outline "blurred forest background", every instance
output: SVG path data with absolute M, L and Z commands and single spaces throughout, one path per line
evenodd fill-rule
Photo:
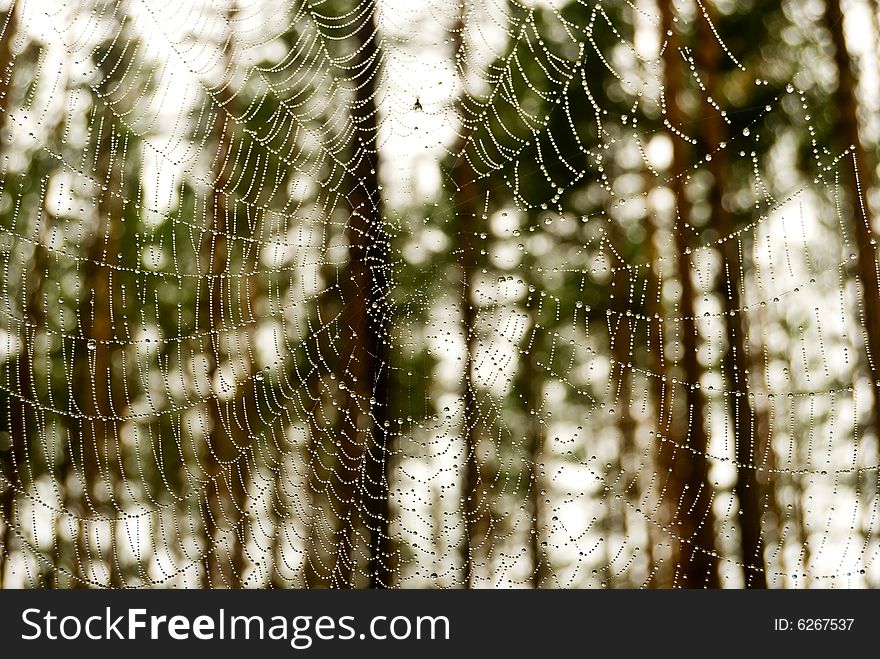
M 3 587 L 280 587 L 779 588 L 880 586 L 880 272 L 877 259 L 880 68 L 877 0 L 98 0 L 83 2 L 0 0 L 0 583 Z

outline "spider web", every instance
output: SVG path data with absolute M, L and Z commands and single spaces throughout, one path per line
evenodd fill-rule
M 436 3 L 251 0 L 152 3 L 141 0 L 46 6 L 32 1 L 10 3 L 0 27 L 2 278 L 2 566 L 2 585 L 33 587 L 470 587 L 863 586 L 878 582 L 877 376 L 870 333 L 869 174 L 829 127 L 829 57 L 809 34 L 820 19 L 796 3 L 758 3 L 737 13 L 735 3 L 675 2 Z M 750 14 L 787 37 L 768 50 L 735 35 Z

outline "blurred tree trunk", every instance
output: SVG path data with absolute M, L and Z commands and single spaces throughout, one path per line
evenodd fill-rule
M 247 497 L 245 469 L 241 465 L 245 440 L 232 417 L 232 404 L 219 398 L 217 390 L 233 386 L 236 375 L 219 371 L 229 360 L 229 334 L 238 331 L 233 314 L 231 233 L 235 227 L 235 208 L 229 205 L 236 165 L 234 134 L 234 92 L 231 80 L 225 80 L 215 94 L 216 113 L 212 130 L 215 150 L 212 172 L 213 185 L 207 201 L 206 218 L 207 226 L 201 240 L 201 260 L 208 265 L 199 305 L 199 326 L 201 334 L 207 332 L 209 348 L 204 354 L 208 362 L 207 374 L 209 391 L 206 402 L 208 421 L 206 441 L 201 458 L 208 480 L 202 493 L 203 549 L 206 553 L 202 586 L 206 588 L 240 588 L 245 567 L 243 518 Z M 235 49 L 235 38 L 230 29 L 223 50 L 224 72 L 234 71 L 232 56 Z M 233 382 L 226 382 L 223 378 L 232 378 Z
M 851 149 L 852 163 L 842 162 L 840 170 L 842 191 L 850 208 L 845 216 L 851 218 L 851 231 L 855 241 L 857 275 L 860 286 L 863 309 L 859 313 L 866 337 L 867 369 L 873 394 L 873 406 L 868 424 L 875 432 L 875 441 L 880 442 L 880 274 L 877 261 L 875 232 L 867 203 L 867 194 L 876 177 L 876 163 L 868 154 L 861 139 L 858 118 L 859 101 L 857 95 L 857 84 L 844 33 L 841 0 L 825 0 L 825 24 L 831 35 L 838 78 L 834 99 L 838 115 L 835 134 L 839 136 L 838 150 Z
M 113 466 L 119 462 L 121 415 L 126 399 L 116 326 L 124 311 L 115 294 L 114 278 L 120 265 L 119 255 L 122 250 L 123 220 L 123 178 L 128 142 L 123 132 L 117 130 L 114 113 L 104 95 L 112 95 L 113 78 L 107 78 L 102 96 L 95 96 L 91 130 L 95 137 L 93 177 L 100 189 L 97 194 L 97 222 L 85 245 L 78 316 L 81 337 L 75 340 L 74 356 L 73 399 L 78 410 L 84 415 L 74 426 L 72 445 L 83 483 L 83 518 L 80 522 L 79 548 L 83 579 L 93 584 L 98 578 L 91 563 L 97 558 L 90 548 L 91 543 L 103 541 L 93 526 L 99 522 L 110 524 L 110 546 L 100 551 L 100 558 L 106 563 L 112 587 L 122 586 L 116 541 L 116 519 L 120 511 L 114 488 L 121 476 Z
M 617 267 L 613 277 L 614 300 L 608 303 L 615 313 L 607 318 L 609 332 L 610 352 L 614 360 L 611 377 L 609 382 L 612 404 L 617 416 L 617 425 L 621 440 L 614 467 L 616 474 L 616 489 L 623 485 L 625 490 L 619 500 L 619 506 L 608 501 L 617 511 L 610 516 L 611 531 L 619 533 L 621 538 L 629 538 L 628 517 L 629 510 L 637 508 L 641 493 L 637 477 L 631 480 L 628 461 L 637 459 L 637 422 L 632 413 L 632 406 L 634 390 L 633 366 L 632 362 L 635 336 L 635 316 L 627 314 L 636 304 L 631 270 L 627 267 Z M 618 254 L 625 254 L 627 239 L 617 221 L 611 220 L 609 230 L 612 241 L 619 246 L 614 250 Z
M 24 447 L 28 440 L 28 399 L 33 396 L 31 361 L 33 354 L 35 330 L 41 325 L 42 311 L 39 303 L 42 286 L 42 273 L 39 262 L 39 254 L 34 253 L 34 289 L 26 297 L 21 350 L 15 362 L 15 376 L 19 386 L 10 393 L 10 448 L 8 454 L 0 456 L 3 481 L 0 485 L 3 489 L 0 495 L 0 589 L 5 583 L 5 576 L 10 553 L 10 545 L 13 535 L 13 514 L 21 467 Z M 9 96 L 13 72 L 13 43 L 18 27 L 17 4 L 0 13 L 0 104 L 0 144 L 4 144 L 8 124 Z M 41 250 L 41 245 L 37 242 L 35 252 Z M 4 156 L 0 150 L 0 160 Z
M 460 156 L 453 169 L 453 178 L 456 188 L 454 200 L 457 222 L 457 241 L 456 250 L 459 256 L 462 284 L 460 300 L 461 310 L 461 329 L 465 345 L 465 354 L 463 396 L 464 401 L 463 424 L 465 459 L 465 473 L 462 491 L 465 525 L 460 552 L 465 587 L 472 587 L 474 580 L 474 551 L 480 545 L 485 526 L 482 511 L 481 480 L 479 450 L 480 439 L 479 426 L 479 412 L 474 379 L 475 357 L 478 340 L 476 333 L 476 301 L 474 293 L 474 277 L 477 264 L 473 242 L 479 199 L 473 185 L 466 159 Z
M 466 118 L 467 78 L 464 38 L 467 5 L 462 3 L 456 25 L 452 28 L 455 65 L 462 90 L 456 105 L 462 122 L 458 142 L 453 148 L 456 158 L 452 167 L 451 176 L 454 187 L 452 198 L 456 221 L 454 250 L 458 257 L 461 280 L 461 292 L 459 297 L 461 329 L 465 346 L 465 362 L 463 370 L 463 430 L 465 458 L 464 480 L 462 484 L 462 498 L 464 525 L 459 551 L 464 587 L 470 588 L 474 586 L 476 553 L 486 542 L 489 524 L 484 497 L 480 458 L 481 435 L 475 373 L 475 359 L 479 341 L 476 327 L 478 303 L 475 292 L 475 275 L 480 262 L 474 243 L 480 216 L 481 193 L 474 179 L 474 173 L 465 152 L 470 138 L 470 130 Z
M 461 330 L 465 345 L 465 362 L 463 370 L 463 428 L 465 459 L 464 481 L 462 489 L 464 523 L 464 534 L 460 548 L 461 563 L 463 567 L 463 580 L 466 587 L 473 587 L 475 575 L 475 552 L 484 544 L 486 528 L 486 517 L 484 513 L 480 457 L 480 433 L 479 408 L 474 377 L 476 352 L 479 341 L 476 326 L 476 300 L 474 280 L 478 262 L 473 242 L 476 231 L 480 199 L 466 158 L 461 154 L 453 165 L 452 178 L 456 189 L 453 198 L 456 217 L 456 251 L 460 262 L 461 284 L 460 306 L 461 312 Z M 466 137 L 459 145 L 463 152 L 466 141 Z
M 350 61 L 354 97 L 351 110 L 356 140 L 349 169 L 354 185 L 347 197 L 352 213 L 347 227 L 349 257 L 342 324 L 351 333 L 340 357 L 340 386 L 344 385 L 343 398 L 343 428 L 338 455 L 338 483 L 334 486 L 341 503 L 343 528 L 339 538 L 333 582 L 336 587 L 352 587 L 356 556 L 357 517 L 369 534 L 367 571 L 370 588 L 386 588 L 393 584 L 392 550 L 390 532 L 389 488 L 391 448 L 390 441 L 390 363 L 389 236 L 383 226 L 383 207 L 379 173 L 377 96 L 382 63 L 374 0 L 368 0 L 356 20 L 361 21 L 353 36 L 354 54 Z
M 646 322 L 646 348 L 651 375 L 649 385 L 649 399 L 653 401 L 656 418 L 653 454 L 658 466 L 664 466 L 668 448 L 659 438 L 671 436 L 673 413 L 669 392 L 670 380 L 665 353 L 666 337 L 664 327 L 665 310 L 662 296 L 663 282 L 661 275 L 663 271 L 663 261 L 657 250 L 657 228 L 654 214 L 650 208 L 645 220 L 646 260 L 648 264 L 645 277 L 645 306 L 648 318 Z M 648 579 L 661 587 L 669 587 L 672 583 L 671 573 L 667 579 L 668 571 L 656 564 L 655 549 L 658 539 L 663 536 L 649 518 L 647 526 L 648 545 L 646 550 L 650 574 Z M 652 175 L 645 185 L 648 190 L 656 183 Z
M 792 507 L 791 516 L 796 535 L 796 543 L 800 545 L 799 561 L 791 571 L 796 574 L 800 573 L 802 578 L 797 585 L 801 588 L 811 588 L 813 580 L 810 564 L 813 558 L 811 544 L 811 534 L 807 520 L 807 515 L 806 511 L 808 504 L 802 480 L 795 476 L 791 482 L 791 497 L 795 502 Z
M 711 211 L 711 222 L 722 240 L 717 250 L 723 267 L 717 282 L 717 294 L 721 302 L 727 343 L 723 359 L 723 368 L 726 381 L 727 401 L 733 431 L 737 472 L 735 490 L 740 508 L 739 520 L 741 557 L 744 581 L 747 588 L 767 588 L 762 533 L 764 492 L 756 477 L 761 443 L 758 439 L 757 419 L 749 398 L 749 363 L 747 326 L 742 305 L 741 289 L 744 285 L 742 261 L 745 257 L 732 214 L 723 201 L 724 183 L 732 177 L 727 150 L 718 146 L 728 139 L 726 125 L 718 110 L 711 106 L 699 122 L 702 151 L 713 156 L 706 166 L 712 177 L 708 200 Z M 708 96 L 719 103 L 722 96 L 720 85 L 721 47 L 711 30 L 709 22 L 712 13 L 707 2 L 703 10 L 709 14 L 698 22 L 696 56 L 697 72 L 702 78 Z
M 855 236 L 857 275 L 861 290 L 860 319 L 865 331 L 866 369 L 873 395 L 871 412 L 865 424 L 873 429 L 876 446 L 880 449 L 880 273 L 878 269 L 874 221 L 869 204 L 870 189 L 876 185 L 877 170 L 876 149 L 868 149 L 862 139 L 858 117 L 860 103 L 857 91 L 858 83 L 847 45 L 843 22 L 844 13 L 841 0 L 825 0 L 825 23 L 831 35 L 838 78 L 834 104 L 837 109 L 838 152 L 851 148 L 851 163 L 844 162 L 840 168 L 841 184 L 846 210 L 843 215 L 850 218 L 851 233 Z M 879 2 L 873 0 L 868 8 L 871 13 L 870 26 L 875 37 L 875 56 L 880 57 L 880 36 L 876 31 Z M 806 534 L 806 525 L 801 530 Z
M 660 441 L 660 437 L 671 437 L 674 413 L 670 391 L 671 381 L 666 356 L 666 337 L 665 326 L 666 310 L 663 297 L 664 265 L 669 260 L 662 256 L 658 249 L 658 223 L 655 209 L 648 203 L 644 220 L 645 236 L 645 259 L 648 266 L 645 272 L 644 290 L 647 319 L 645 325 L 645 346 L 650 372 L 648 398 L 652 401 L 655 418 L 654 430 L 651 434 L 654 442 L 652 457 L 658 466 L 665 466 L 668 448 L 665 442 Z M 674 574 L 656 562 L 655 549 L 664 535 L 651 520 L 650 513 L 644 511 L 648 522 L 646 555 L 649 573 L 647 582 L 659 587 L 671 587 Z M 657 183 L 660 174 L 647 171 L 644 175 L 645 197 Z M 661 496 L 659 504 L 666 504 L 666 498 Z
M 539 340 L 538 307 L 533 306 L 527 310 L 528 324 L 524 340 L 525 347 L 520 351 L 518 376 L 515 390 L 518 394 L 520 407 L 526 419 L 523 430 L 530 475 L 528 490 L 529 499 L 528 506 L 532 516 L 529 532 L 529 556 L 532 563 L 530 568 L 531 584 L 534 589 L 541 588 L 552 576 L 552 570 L 547 556 L 543 548 L 544 536 L 547 526 L 544 513 L 545 484 L 542 463 L 544 452 L 544 434 L 541 421 L 542 395 L 542 379 L 537 367 L 537 353 Z
M 715 551 L 714 518 L 710 485 L 708 478 L 709 464 L 707 458 L 708 436 L 704 425 L 705 403 L 699 384 L 703 370 L 698 358 L 699 338 L 695 321 L 694 286 L 691 276 L 689 223 L 691 204 L 687 196 L 685 173 L 691 166 L 691 149 L 679 135 L 672 134 L 673 155 L 671 169 L 673 173 L 671 184 L 677 207 L 673 230 L 675 243 L 678 280 L 681 290 L 676 313 L 681 317 L 682 362 L 687 412 L 674 425 L 674 430 L 660 451 L 661 463 L 669 471 L 664 493 L 670 535 L 676 538 L 673 561 L 682 580 L 677 585 L 689 588 L 717 588 L 719 584 L 716 564 L 711 555 Z M 662 33 L 671 35 L 663 52 L 665 83 L 665 116 L 672 128 L 682 130 L 685 118 L 680 106 L 683 89 L 682 61 L 677 45 L 678 36 L 671 3 L 659 2 Z

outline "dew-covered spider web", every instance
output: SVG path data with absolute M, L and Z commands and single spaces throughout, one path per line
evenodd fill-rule
M 0 14 L 0 584 L 9 587 L 840 587 L 880 585 L 878 442 L 880 428 L 880 291 L 875 246 L 878 63 L 872 2 L 768 0 L 481 0 L 409 2 L 402 0 L 96 0 L 80 3 L 13 1 Z

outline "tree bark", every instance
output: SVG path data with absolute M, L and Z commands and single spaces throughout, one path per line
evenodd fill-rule
M 456 190 L 453 196 L 457 222 L 456 237 L 461 279 L 460 309 L 461 313 L 461 330 L 465 345 L 465 358 L 463 382 L 463 427 L 465 458 L 463 492 L 464 534 L 460 548 L 461 563 L 463 568 L 463 582 L 467 588 L 473 587 L 475 576 L 475 552 L 482 543 L 481 539 L 485 531 L 480 457 L 479 406 L 474 377 L 476 352 L 478 341 L 476 326 L 476 304 L 474 282 L 477 259 L 473 243 L 479 200 L 466 160 L 463 156 L 458 158 L 453 168 L 452 176 Z
M 31 363 L 34 330 L 41 324 L 38 319 L 41 315 L 38 293 L 41 287 L 42 273 L 35 271 L 38 280 L 36 291 L 27 296 L 24 316 L 25 324 L 22 330 L 22 348 L 15 362 L 15 376 L 18 382 L 17 395 L 15 390 L 10 392 L 10 451 L 0 459 L 3 480 L 0 485 L 3 489 L 0 495 L 0 571 L 0 588 L 4 586 L 7 564 L 11 553 L 10 545 L 13 535 L 13 516 L 18 485 L 20 481 L 19 472 L 25 445 L 28 440 L 28 398 L 33 395 Z M 11 67 L 13 55 L 12 49 L 17 29 L 17 4 L 0 14 L 0 104 L 0 139 L 4 145 L 8 121 L 9 93 L 13 71 Z
M 734 489 L 739 503 L 740 548 L 744 582 L 747 588 L 767 588 L 763 553 L 764 548 L 762 533 L 764 491 L 757 478 L 758 454 L 761 448 L 756 426 L 757 420 L 749 398 L 749 364 L 747 326 L 743 313 L 741 289 L 744 285 L 742 263 L 743 255 L 733 216 L 723 202 L 724 182 L 730 178 L 730 166 L 727 150 L 718 146 L 727 139 L 725 123 L 716 108 L 709 108 L 707 113 L 699 122 L 703 152 L 713 156 L 706 166 L 712 177 L 708 200 L 711 210 L 711 221 L 722 241 L 717 250 L 722 264 L 722 272 L 717 281 L 717 294 L 722 304 L 726 338 L 726 346 L 723 362 L 728 407 L 733 431 L 737 476 Z M 708 17 L 699 22 L 696 53 L 697 71 L 702 77 L 708 96 L 719 102 L 722 94 L 719 82 L 721 49 L 711 30 Z M 703 10 L 712 13 L 707 2 Z
M 538 308 L 533 307 L 527 311 L 529 324 L 524 339 L 525 348 L 520 351 L 518 379 L 516 389 L 520 399 L 519 404 L 522 411 L 526 416 L 523 430 L 530 477 L 528 487 L 529 499 L 528 508 L 531 512 L 532 518 L 529 530 L 529 556 L 532 563 L 530 571 L 530 581 L 532 588 L 538 589 L 545 586 L 547 581 L 553 577 L 548 557 L 544 549 L 544 536 L 547 526 L 543 499 L 545 487 L 544 473 L 541 464 L 544 454 L 545 439 L 540 416 L 542 405 L 542 380 L 537 368 L 538 318 Z
M 866 150 L 861 139 L 858 118 L 859 100 L 857 94 L 857 84 L 844 33 L 841 0 L 825 0 L 825 24 L 831 35 L 838 78 L 838 82 L 834 97 L 834 105 L 838 113 L 835 133 L 839 138 L 839 151 L 850 149 L 852 166 L 844 161 L 841 168 L 842 192 L 849 205 L 849 211 L 843 214 L 851 220 L 850 228 L 855 239 L 856 271 L 860 287 L 863 310 L 859 314 L 865 333 L 866 369 L 871 381 L 873 408 L 867 423 L 875 432 L 875 441 L 880 442 L 880 272 L 878 268 L 876 248 L 877 242 L 872 218 L 867 203 L 867 194 L 876 177 L 876 163 Z
M 656 247 L 657 235 L 657 228 L 653 213 L 649 212 L 645 219 L 647 253 L 646 258 L 649 265 L 645 277 L 645 305 L 648 317 L 646 324 L 646 346 L 651 372 L 649 393 L 654 402 L 654 410 L 656 421 L 654 435 L 656 441 L 653 452 L 654 458 L 659 466 L 665 466 L 668 458 L 668 448 L 658 438 L 671 436 L 673 413 L 669 390 L 670 386 L 669 370 L 665 354 L 665 343 L 666 339 L 664 321 L 666 311 L 663 302 L 662 261 Z M 647 527 L 648 545 L 646 549 L 650 573 L 647 579 L 659 586 L 670 586 L 673 580 L 656 560 L 654 548 L 659 535 L 656 526 L 649 521 Z M 649 188 L 654 184 L 653 180 L 647 180 L 645 186 Z M 667 503 L 661 496 L 661 504 Z
M 349 169 L 354 185 L 348 196 L 351 215 L 346 231 L 349 243 L 349 251 L 343 324 L 350 334 L 341 354 L 339 381 L 344 388 L 343 426 L 338 456 L 337 494 L 341 501 L 343 528 L 339 538 L 333 581 L 335 587 L 351 587 L 356 560 L 356 535 L 359 523 L 368 533 L 367 573 L 371 589 L 393 586 L 393 560 L 390 530 L 389 486 L 391 453 L 390 416 L 390 365 L 389 236 L 384 227 L 378 148 L 378 115 L 377 98 L 382 62 L 374 0 L 367 0 L 356 20 L 361 21 L 353 36 L 355 52 L 351 62 L 354 91 L 351 114 L 357 140 Z
M 711 490 L 708 478 L 709 464 L 707 459 L 708 437 L 704 424 L 705 402 L 699 384 L 703 370 L 698 358 L 699 336 L 695 320 L 694 302 L 695 292 L 691 276 L 689 224 L 691 205 L 686 193 L 685 174 L 690 165 L 691 151 L 687 143 L 677 135 L 673 134 L 672 189 L 677 205 L 674 232 L 678 281 L 681 288 L 677 311 L 681 319 L 682 365 L 684 379 L 687 429 L 676 428 L 672 437 L 680 438 L 666 443 L 661 449 L 661 460 L 668 472 L 664 495 L 669 511 L 669 532 L 676 540 L 674 561 L 680 581 L 677 585 L 689 588 L 718 588 L 719 582 L 716 563 L 712 556 L 715 552 L 714 519 Z M 683 89 L 682 64 L 677 45 L 678 37 L 674 20 L 672 3 L 660 2 L 662 33 L 671 33 L 663 53 L 666 88 L 665 117 L 673 128 L 682 130 L 685 118 L 679 104 Z
M 216 152 L 212 167 L 212 189 L 208 194 L 206 214 L 207 226 L 202 239 L 200 258 L 207 268 L 199 304 L 199 328 L 208 334 L 208 350 L 204 353 L 208 363 L 209 393 L 205 402 L 208 420 L 206 443 L 201 457 L 208 481 L 202 494 L 203 544 L 205 559 L 202 586 L 206 588 L 240 588 L 245 567 L 244 539 L 245 512 L 247 496 L 246 470 L 242 464 L 246 439 L 233 413 L 237 391 L 226 401 L 221 400 L 215 390 L 220 379 L 228 376 L 221 374 L 220 369 L 229 359 L 229 334 L 236 331 L 233 310 L 236 306 L 232 292 L 232 275 L 231 232 L 234 228 L 235 208 L 229 205 L 236 165 L 233 113 L 235 98 L 228 79 L 215 93 L 216 115 L 212 129 Z M 231 70 L 235 39 L 231 27 L 222 51 L 227 70 Z
M 634 317 L 626 314 L 633 300 L 630 294 L 633 283 L 629 268 L 618 268 L 614 275 L 614 301 L 609 303 L 614 312 L 608 319 L 610 351 L 614 361 L 609 386 L 611 393 L 612 406 L 617 414 L 617 424 L 621 439 L 615 467 L 618 475 L 617 483 L 624 485 L 625 491 L 619 500 L 620 504 L 616 505 L 611 497 L 607 498 L 611 512 L 609 522 L 609 531 L 619 533 L 622 538 L 629 537 L 628 514 L 630 508 L 637 508 L 641 494 L 638 479 L 630 481 L 626 461 L 634 457 L 637 449 L 637 422 L 632 413 L 632 400 L 634 392 L 634 383 L 632 363 L 636 327 Z M 627 239 L 622 233 L 620 226 L 613 219 L 609 231 L 612 240 L 622 248 Z
M 486 542 L 489 526 L 480 459 L 480 414 L 475 377 L 475 361 L 479 340 L 476 327 L 478 302 L 475 291 L 475 277 L 480 261 L 474 242 L 480 216 L 480 190 L 474 180 L 475 175 L 465 154 L 471 132 L 465 120 L 467 72 L 465 67 L 464 34 L 467 5 L 462 4 L 455 24 L 452 29 L 455 66 L 462 89 L 456 105 L 462 121 L 458 140 L 453 149 L 456 157 L 451 170 L 453 207 L 455 215 L 455 252 L 458 258 L 461 287 L 459 298 L 460 326 L 465 346 L 462 386 L 463 412 L 462 429 L 464 444 L 464 474 L 461 497 L 463 513 L 463 535 L 459 548 L 463 585 L 467 588 L 473 588 L 476 577 L 476 554 Z
M 75 466 L 79 468 L 83 487 L 79 545 L 82 585 L 99 583 L 91 563 L 96 557 L 89 547 L 93 524 L 101 522 L 110 524 L 110 546 L 100 551 L 100 557 L 107 565 L 112 587 L 124 586 L 117 555 L 115 520 L 120 509 L 114 488 L 122 475 L 113 466 L 118 463 L 121 411 L 125 403 L 124 373 L 120 366 L 120 346 L 115 327 L 124 312 L 115 294 L 114 279 L 118 272 L 123 226 L 123 176 L 127 147 L 126 138 L 118 132 L 113 111 L 104 98 L 96 98 L 92 129 L 96 139 L 93 175 L 99 189 L 97 203 L 97 223 L 86 243 L 78 315 L 81 336 L 75 340 L 74 359 L 73 399 L 77 409 L 84 417 L 75 422 L 72 445 Z M 105 93 L 112 93 L 110 81 L 104 84 Z

